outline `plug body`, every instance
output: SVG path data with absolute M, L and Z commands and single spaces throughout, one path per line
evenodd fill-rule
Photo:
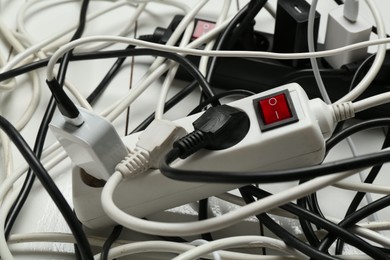
M 127 149 L 123 142 L 110 122 L 103 118 L 79 107 L 80 112 L 84 118 L 85 122 L 80 126 L 75 126 L 69 123 L 60 115 L 55 116 L 50 125 L 50 129 L 63 147 L 68 155 L 75 164 L 90 175 L 97 179 L 106 180 L 114 173 L 115 167 L 128 153 Z
M 173 163 L 174 167 L 179 167 L 184 169 L 234 171 L 242 171 L 280 169 L 285 169 L 322 163 L 325 153 L 325 139 L 324 134 L 328 135 L 330 122 L 318 123 L 323 118 L 316 113 L 331 113 L 324 119 L 332 121 L 332 111 L 317 109 L 313 113 L 312 106 L 303 90 L 298 84 L 293 83 L 227 104 L 243 112 L 249 117 L 249 130 L 242 140 L 229 148 L 218 150 L 202 149 L 185 159 Z M 191 202 L 225 192 L 239 187 L 243 184 L 224 184 L 183 182 L 170 179 L 166 177 L 157 169 L 150 169 L 144 174 L 124 180 L 118 187 L 114 194 L 114 200 L 118 207 L 131 215 L 142 217 Z M 114 224 L 104 212 L 101 205 L 100 198 L 101 188 L 91 186 L 82 180 L 79 167 L 75 167 L 73 171 L 73 200 L 76 214 L 81 222 L 89 228 L 100 228 Z M 204 113 L 200 113 L 195 115 L 177 120 L 175 123 L 190 132 L 194 131 L 193 123 Z M 134 147 L 138 140 L 139 133 L 124 137 L 124 141 L 129 148 Z
M 325 45 L 325 49 L 328 50 L 337 48 L 360 42 L 368 40 L 370 35 L 371 30 L 371 26 L 360 16 L 353 22 L 344 17 L 344 6 L 342 5 L 329 12 L 326 32 Z M 367 54 L 367 48 L 362 48 L 349 52 L 345 52 L 341 54 L 333 56 L 325 57 L 325 59 L 333 68 L 337 69 L 346 64 L 358 61 L 365 58 Z
M 275 27 L 273 47 L 273 52 L 288 53 L 308 52 L 307 32 L 308 18 L 310 9 L 310 5 L 304 0 L 278 0 L 277 7 L 277 12 L 275 22 Z M 314 33 L 313 33 L 315 42 L 317 43 L 320 18 L 320 14 L 316 11 L 314 26 Z M 309 61 L 307 60 L 287 60 L 282 62 L 284 62 L 295 67 L 301 66 Z

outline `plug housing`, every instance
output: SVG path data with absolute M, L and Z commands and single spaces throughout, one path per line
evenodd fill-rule
M 368 40 L 371 32 L 371 26 L 359 15 L 355 22 L 348 20 L 344 15 L 344 5 L 342 5 L 329 12 L 327 26 L 325 42 L 325 49 L 328 50 L 333 49 Z M 337 69 L 344 65 L 364 59 L 367 54 L 367 48 L 361 48 L 356 50 L 333 56 L 325 57 L 325 59 L 333 68 Z
M 310 9 L 310 5 L 304 0 L 278 0 L 277 7 L 277 12 L 275 22 L 275 26 L 273 48 L 273 52 L 288 53 L 308 52 L 307 32 L 308 18 Z M 314 26 L 314 40 L 317 42 L 320 18 L 320 14 L 316 11 Z M 293 61 L 286 60 L 284 62 L 295 67 L 301 66 L 308 62 L 308 60 L 291 60 Z
M 115 129 L 109 121 L 84 109 L 80 108 L 78 109 L 86 121 L 80 126 L 76 126 L 65 121 L 61 114 L 54 117 L 49 127 L 68 155 L 74 163 L 86 172 L 97 179 L 107 180 L 114 172 L 116 166 L 128 153 L 128 151 Z

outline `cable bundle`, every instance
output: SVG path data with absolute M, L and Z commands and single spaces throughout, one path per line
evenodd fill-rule
M 207 0 L 200 0 L 190 4 L 179 1 L 144 1 L 137 3 L 126 1 L 106 2 L 101 10 L 96 6 L 103 3 L 84 1 L 75 4 L 80 11 L 80 18 L 74 25 L 38 43 L 25 26 L 29 10 L 39 13 L 49 13 L 53 4 L 38 0 L 27 2 L 21 6 L 16 23 L 17 28 L 12 28 L 0 17 L 0 30 L 5 39 L 0 48 L 11 47 L 14 51 L 7 58 L 4 51 L 0 51 L 0 90 L 6 93 L 1 96 L 2 102 L 17 95 L 17 88 L 25 78 L 31 89 L 31 96 L 24 114 L 16 120 L 6 110 L 2 112 L 1 127 L 4 131 L 1 135 L 3 162 L 0 177 L 0 196 L 1 206 L 0 221 L 5 229 L 0 232 L 0 255 L 2 259 L 13 259 L 12 252 L 7 245 L 20 241 L 41 241 L 75 243 L 75 255 L 81 259 L 110 258 L 151 251 L 179 254 L 175 259 L 194 259 L 201 257 L 212 259 L 268 259 L 256 254 L 235 253 L 223 250 L 233 247 L 263 247 L 278 250 L 288 258 L 337 259 L 343 252 L 344 242 L 357 248 L 366 255 L 376 259 L 388 259 L 390 242 L 386 235 L 373 231 L 388 228 L 387 222 L 378 222 L 376 212 L 388 206 L 390 201 L 387 195 L 373 202 L 367 194 L 368 205 L 358 208 L 366 193 L 358 192 L 352 202 L 344 219 L 337 223 L 322 212 L 316 192 L 320 189 L 333 185 L 362 169 L 373 166 L 364 184 L 372 183 L 379 174 L 382 164 L 388 161 L 388 133 L 381 151 L 342 161 L 333 161 L 308 169 L 295 169 L 270 173 L 261 172 L 258 176 L 245 178 L 249 173 L 236 172 L 234 177 L 241 176 L 241 183 L 278 182 L 296 180 L 301 182 L 279 193 L 271 194 L 251 186 L 242 187 L 242 198 L 235 198 L 243 206 L 222 216 L 185 223 L 164 223 L 139 219 L 133 216 L 121 213 L 109 199 L 122 177 L 115 174 L 107 181 L 103 200 L 109 205 L 106 210 L 128 228 L 144 233 L 162 236 L 158 239 L 144 242 L 119 241 L 113 246 L 121 230 L 118 226 L 107 240 L 87 236 L 77 221 L 77 217 L 49 174 L 55 171 L 55 167 L 66 157 L 56 142 L 45 147 L 47 128 L 55 109 L 54 99 L 39 98 L 47 89 L 40 76 L 55 83 L 52 88 L 55 98 L 59 92 L 70 99 L 60 109 L 65 111 L 76 102 L 86 109 L 99 111 L 100 115 L 111 121 L 115 121 L 118 128 L 127 123 L 118 118 L 127 110 L 131 111 L 143 93 L 152 89 L 150 85 L 165 74 L 154 114 L 134 128 L 133 132 L 142 130 L 155 118 L 160 120 L 166 117 L 165 112 L 189 95 L 201 99 L 201 104 L 191 112 L 198 112 L 209 105 L 220 106 L 222 96 L 249 95 L 248 91 L 238 89 L 217 94 L 209 83 L 212 78 L 214 68 L 223 57 L 242 57 L 280 59 L 296 59 L 319 58 L 366 46 L 379 44 L 377 54 L 363 62 L 351 84 L 351 92 L 335 103 L 338 112 L 335 116 L 343 120 L 343 113 L 349 116 L 372 107 L 388 102 L 390 95 L 386 93 L 355 101 L 358 96 L 368 88 L 380 69 L 386 52 L 385 43 L 389 43 L 380 13 L 372 1 L 366 1 L 374 17 L 379 39 L 331 50 L 305 53 L 276 53 L 231 50 L 247 27 L 253 26 L 253 21 L 263 8 L 275 15 L 272 5 L 264 1 L 251 1 L 237 12 L 231 0 L 224 1 L 214 29 L 196 39 L 192 39 L 195 18 L 209 4 Z M 73 236 L 49 233 L 22 236 L 12 233 L 12 227 L 30 193 L 31 194 L 36 175 L 61 212 L 70 228 Z M 128 56 L 157 56 L 139 81 L 118 100 L 112 101 L 108 107 L 99 107 L 99 100 L 103 100 L 111 89 L 106 89 L 112 80 L 116 77 Z M 77 60 L 107 59 L 118 58 L 87 99 L 83 88 L 73 86 L 66 78 L 68 68 Z M 186 236 L 210 233 L 243 221 L 249 216 L 256 216 L 277 238 L 270 238 L 262 234 L 258 236 L 228 237 L 206 242 L 196 247 L 186 240 Z M 185 15 L 165 43 L 161 44 L 160 39 L 149 35 L 137 37 L 137 27 L 142 28 L 142 22 L 158 8 L 169 5 Z M 106 12 L 126 8 L 132 10 L 127 23 L 117 36 L 82 36 L 83 32 L 93 20 L 97 19 Z M 362 121 L 350 127 L 339 126 L 335 133 L 327 142 L 327 153 L 342 140 L 353 134 L 370 128 L 389 127 L 389 118 Z M 299 219 L 303 234 L 301 238 L 280 227 L 268 212 L 278 207 Z M 170 100 L 166 102 L 179 65 L 184 67 L 194 81 L 178 91 Z M 35 123 L 29 118 L 40 115 L 39 102 L 47 104 L 36 139 L 25 142 L 20 134 L 25 135 Z M 30 167 L 18 162 L 22 169 L 14 170 L 10 142 L 14 143 Z M 184 171 L 176 170 L 176 174 L 188 181 L 201 181 L 202 172 L 196 171 L 184 177 Z M 201 56 L 199 69 L 188 60 L 186 55 Z M 373 214 L 375 229 L 369 224 L 358 222 Z M 91 245 L 102 249 L 102 254 L 93 256 Z M 370 65 L 367 74 L 361 78 L 361 68 Z M 335 251 L 328 251 L 334 240 L 339 240 Z M 117 43 L 129 44 L 125 50 L 117 45 L 106 48 Z M 23 176 L 25 180 L 21 188 L 15 184 Z M 222 182 L 219 178 L 213 179 L 211 171 L 207 177 L 214 182 Z M 0 11 L 6 14 L 8 6 L 3 4 Z M 33 152 L 27 144 L 35 142 Z M 76 29 L 72 37 L 63 37 Z M 46 66 L 46 76 L 39 70 Z M 319 78 L 319 74 L 314 64 L 313 70 Z M 220 171 L 219 176 L 232 174 Z M 89 77 L 96 76 L 92 68 Z M 306 178 L 308 171 L 313 179 Z M 198 85 L 202 91 L 196 92 Z M 58 0 L 59 5 L 66 3 Z

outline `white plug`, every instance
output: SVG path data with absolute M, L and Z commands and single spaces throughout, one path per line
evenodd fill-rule
M 227 104 L 246 113 L 250 121 L 249 131 L 241 141 L 232 147 L 221 150 L 212 150 L 202 149 L 184 160 L 174 163 L 174 167 L 179 167 L 185 169 L 231 171 L 249 171 L 279 169 L 285 169 L 318 164 L 323 161 L 325 154 L 325 140 L 332 132 L 337 122 L 335 112 L 332 106 L 325 105 L 321 100 L 310 101 L 302 88 L 297 83 L 293 83 Z M 240 184 L 190 183 L 173 180 L 162 175 L 158 169 L 150 169 L 144 173 L 124 180 L 118 187 L 114 194 L 114 200 L 118 207 L 130 214 L 139 217 L 144 217 L 154 213 L 225 192 L 240 187 Z M 98 228 L 114 224 L 103 210 L 100 199 L 102 188 L 90 185 L 81 178 L 80 168 L 75 167 L 73 171 L 73 200 L 76 213 L 80 221 L 89 228 Z M 202 113 L 177 120 L 175 123 L 190 132 L 194 130 L 192 124 Z M 138 141 L 139 133 L 124 137 L 124 141 L 128 147 L 136 147 Z M 156 143 L 153 141 L 142 146 L 153 150 L 149 144 Z M 156 137 L 160 134 L 155 132 Z
M 346 1 L 346 5 L 342 5 L 329 12 L 326 33 L 325 44 L 325 49 L 329 50 L 341 47 L 368 40 L 371 32 L 371 25 L 364 20 L 361 16 L 358 16 L 358 1 L 353 0 L 351 1 Z M 356 50 L 333 56 L 325 57 L 325 60 L 334 68 L 339 68 L 343 65 L 364 59 L 367 54 L 367 48 L 361 48 Z
M 85 121 L 81 126 L 76 126 L 67 122 L 62 115 L 58 115 L 53 118 L 49 127 L 68 155 L 75 164 L 89 174 L 97 179 L 106 180 L 114 173 L 115 166 L 127 155 L 128 151 L 122 140 L 117 133 L 115 129 L 109 121 L 84 109 L 79 108 L 80 113 L 83 117 Z
M 343 14 L 346 19 L 353 23 L 357 21 L 359 10 L 359 0 L 345 0 L 344 6 L 344 10 Z

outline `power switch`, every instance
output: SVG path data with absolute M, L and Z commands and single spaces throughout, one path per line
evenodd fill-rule
M 275 96 L 269 97 L 259 101 L 261 110 L 263 115 L 264 122 L 266 125 L 274 123 L 292 117 L 286 98 L 284 93 Z
M 258 115 L 260 126 L 263 131 L 268 130 L 294 122 L 298 121 L 290 95 L 288 91 L 283 91 L 254 100 L 255 109 Z

